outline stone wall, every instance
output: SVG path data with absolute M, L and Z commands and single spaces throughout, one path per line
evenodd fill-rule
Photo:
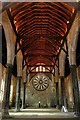
M 27 106 L 38 108 L 39 106 L 39 100 L 40 102 L 40 107 L 50 107 L 55 105 L 56 104 L 56 100 L 55 95 L 56 97 L 55 92 L 55 88 L 54 81 L 53 81 L 49 79 L 49 85 L 47 89 L 43 91 L 39 91 L 34 88 L 32 84 L 32 78 L 31 80 L 27 82 L 26 87 L 26 105 L 29 105 Z M 22 91 L 23 92 L 22 90 L 21 95 L 22 96 L 23 96 L 22 93 L 23 95 Z M 50 76 L 49 74 L 48 76 Z
M 55 87 L 54 78 L 54 76 L 52 80 L 49 80 L 49 86 L 46 90 L 42 91 L 38 91 L 33 87 L 32 83 L 32 79 L 27 81 L 26 88 L 26 105 L 32 107 L 38 108 L 39 106 L 39 102 L 40 100 L 41 107 L 50 107 L 55 105 L 56 103 L 56 93 L 55 89 L 56 91 Z M 73 100 L 73 96 L 72 85 L 72 81 L 71 74 L 65 78 L 66 98 L 67 98 L 68 108 L 73 108 L 73 102 L 74 104 Z M 11 101 L 14 103 L 16 96 L 16 79 L 13 75 L 11 81 L 11 85 L 13 85 L 13 92 L 12 96 Z M 77 73 L 79 82 L 79 92 L 80 90 L 80 65 L 77 69 Z M 60 104 L 61 95 L 60 80 L 59 78 L 59 102 Z M 21 98 L 23 101 L 23 82 L 22 80 L 21 87 Z M 7 69 L 3 70 L 4 75 L 3 78 L 4 80 L 5 76 L 5 73 L 4 73 L 6 70 Z M 51 75 L 49 74 L 48 73 L 49 79 L 51 79 Z M 31 76 L 30 77 L 31 79 Z

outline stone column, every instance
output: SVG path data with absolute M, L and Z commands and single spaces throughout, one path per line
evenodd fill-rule
M 9 115 L 8 111 L 9 107 L 9 104 L 10 92 L 11 79 L 12 71 L 12 64 L 7 64 L 7 71 L 6 75 L 5 80 L 4 92 L 3 101 L 2 108 L 2 112 L 3 116 L 5 116 Z
M 61 101 L 63 107 L 64 105 L 66 108 L 66 102 L 65 89 L 65 85 L 64 80 L 64 76 L 60 76 L 61 84 L 61 99 L 62 97 Z
M 12 27 L 9 19 L 6 11 L 5 10 L 2 14 L 2 19 L 3 17 L 2 22 L 2 23 L 4 30 L 6 39 L 7 47 L 7 71 L 5 79 L 5 81 L 4 94 L 3 99 L 2 110 L 3 108 L 2 113 L 2 117 L 8 116 L 9 115 L 8 111 L 9 107 L 9 102 L 10 92 L 11 78 L 12 67 L 13 65 L 15 53 L 15 46 L 16 36 Z
M 16 108 L 15 106 L 16 110 L 16 111 L 20 111 L 20 104 L 22 103 L 21 96 L 21 86 L 22 72 L 22 64 L 23 56 L 21 51 L 22 50 L 18 51 L 17 56 L 17 80 L 16 93 Z M 19 44 L 17 44 L 17 49 L 19 49 Z
M 59 94 L 58 91 L 59 93 L 58 83 L 57 81 L 56 84 L 56 99 L 57 109 L 59 106 Z
M 2 104 L 2 91 L 1 87 L 3 75 L 3 70 L 2 72 L 3 68 L 2 70 L 2 64 L 0 62 L 0 110 L 1 112 Z
M 80 113 L 80 107 L 79 94 L 79 88 L 77 76 L 76 65 L 71 65 L 70 68 L 72 78 L 73 90 L 74 104 L 74 110 L 76 115 L 79 115 Z
M 76 67 L 77 69 L 76 62 L 76 52 L 75 50 L 73 54 L 73 50 L 72 53 L 70 50 L 69 52 L 69 59 L 70 69 L 72 80 L 73 96 L 74 102 L 74 111 L 76 115 L 79 115 L 80 113 L 80 100 L 79 91 L 79 87 L 77 75 L 77 71 Z
M 79 88 L 77 74 L 76 66 L 77 68 L 76 63 L 76 49 L 77 45 L 78 35 L 80 28 L 80 10 L 76 15 L 75 19 L 71 28 L 67 37 L 68 43 L 68 52 L 69 58 L 70 70 L 72 78 L 72 83 L 73 91 L 74 105 L 74 111 L 76 115 L 80 115 L 80 103 Z
M 12 77 L 11 79 L 12 81 L 13 92 L 12 95 L 12 106 L 15 107 L 16 97 L 16 83 L 17 79 L 16 81 L 17 77 L 13 76 Z
M 59 70 L 60 74 L 61 86 L 61 98 L 62 110 L 63 112 L 67 111 L 67 109 L 66 106 L 67 108 L 66 104 L 66 100 L 65 87 L 65 80 L 64 82 L 65 74 L 65 63 L 66 53 L 62 50 L 59 57 Z
M 20 104 L 21 100 L 20 102 L 21 98 L 20 100 L 21 87 L 21 80 L 22 76 L 17 76 L 17 82 L 16 95 L 16 111 L 20 111 Z
M 58 109 L 59 105 L 59 92 L 58 79 L 59 79 L 58 74 L 58 68 L 59 67 L 55 66 L 55 78 L 56 90 L 56 104 Z
M 26 88 L 26 82 L 24 82 L 23 85 L 23 101 L 22 108 L 25 109 L 26 108 L 25 101 Z
M 26 105 L 25 106 L 25 101 L 26 89 L 27 77 L 26 79 L 27 74 L 26 76 L 26 71 L 27 67 L 25 65 L 25 69 L 24 67 L 22 76 L 23 80 L 23 97 L 22 108 L 25 109 Z

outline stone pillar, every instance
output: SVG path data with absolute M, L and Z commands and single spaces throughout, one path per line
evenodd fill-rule
M 12 98 L 12 106 L 15 107 L 16 99 L 16 82 L 17 80 L 16 79 L 18 78 L 12 75 L 12 79 L 11 77 L 13 90 L 12 93 L 13 91 L 12 96 L 11 100 Z
M 2 64 L 0 62 L 0 110 L 1 112 L 2 104 L 2 91 L 1 87 L 3 75 L 2 72 Z
M 77 75 L 77 71 L 76 67 L 77 69 L 76 62 L 76 50 L 74 51 L 69 51 L 69 59 L 70 69 L 72 80 L 73 96 L 74 102 L 74 111 L 76 115 L 79 115 L 80 113 L 80 100 L 79 91 L 79 87 Z M 70 47 L 69 49 L 71 50 Z
M 11 79 L 12 69 L 12 65 L 11 64 L 7 64 L 7 71 L 5 79 L 5 83 L 4 92 L 3 100 L 2 109 L 2 114 L 5 116 L 9 115 L 8 111 L 9 107 L 9 104 L 10 92 Z
M 56 84 L 56 99 L 57 109 L 59 106 L 59 94 L 58 91 L 59 93 L 58 83 L 57 81 Z
M 58 84 L 59 90 L 59 108 L 60 110 L 62 106 L 61 105 L 61 84 L 60 75 L 59 78 Z
M 74 104 L 74 110 L 76 115 L 79 115 L 80 113 L 80 107 L 79 94 L 79 89 L 77 76 L 76 65 L 71 65 L 70 68 L 71 73 L 72 77 L 73 90 Z
M 72 80 L 71 73 L 68 77 L 67 75 L 66 82 L 66 86 L 68 86 L 66 90 L 67 96 L 67 104 L 68 108 L 72 110 L 73 108 L 73 102 L 74 104 L 73 95 L 72 84 Z
M 22 108 L 25 109 L 26 108 L 25 101 L 26 88 L 26 82 L 24 82 L 23 85 L 23 101 Z
M 16 111 L 20 111 L 20 104 L 21 100 L 20 96 L 21 90 L 21 80 L 22 76 L 17 76 L 17 82 L 16 95 Z
M 7 47 L 7 63 L 12 64 L 13 65 L 15 53 L 15 46 L 16 40 L 16 36 L 12 27 L 9 19 L 6 11 L 4 11 L 2 15 L 2 24 L 4 29 L 6 41 Z
M 2 23 L 4 30 L 6 39 L 7 47 L 7 71 L 5 79 L 5 81 L 4 94 L 3 99 L 2 110 L 3 108 L 2 113 L 2 117 L 4 117 L 10 114 L 8 112 L 9 106 L 9 102 L 10 92 L 11 78 L 12 67 L 13 65 L 15 53 L 15 46 L 16 36 L 12 27 L 9 19 L 6 11 L 5 10 L 2 14 L 2 19 L 3 17 L 2 22 Z
M 77 45 L 78 35 L 80 28 L 80 10 L 76 15 L 75 19 L 71 28 L 67 37 L 68 43 L 68 52 L 69 58 L 70 70 L 72 77 L 72 83 L 73 91 L 74 105 L 74 111 L 76 115 L 80 115 L 80 103 L 79 88 L 77 74 L 76 66 L 77 68 L 76 63 L 76 49 Z
M 25 103 L 25 99 L 26 89 L 27 77 L 26 79 L 27 74 L 26 76 L 26 71 L 27 67 L 25 65 L 25 69 L 24 67 L 22 76 L 23 80 L 23 98 L 22 107 L 24 110 L 26 106 Z
M 61 84 L 61 99 L 62 97 L 61 101 L 63 107 L 64 105 L 66 108 L 66 102 L 65 89 L 65 85 L 64 80 L 64 76 L 60 76 Z
M 17 80 L 16 93 L 16 108 L 15 106 L 16 110 L 16 111 L 20 111 L 20 107 L 22 106 L 20 106 L 22 102 L 21 97 L 21 85 L 22 71 L 22 62 L 23 58 L 21 50 L 19 52 L 18 50 L 17 57 Z M 17 44 L 17 49 L 19 49 L 19 44 Z
M 56 104 L 58 109 L 59 105 L 59 92 L 58 79 L 59 79 L 58 72 L 58 68 L 59 67 L 55 66 L 55 78 L 56 90 Z
M 66 100 L 65 87 L 65 80 L 64 82 L 65 74 L 65 63 L 66 53 L 62 50 L 59 57 L 59 70 L 60 74 L 61 86 L 61 98 L 62 110 L 63 112 L 67 111 L 67 109 L 66 106 L 67 108 L 66 104 Z

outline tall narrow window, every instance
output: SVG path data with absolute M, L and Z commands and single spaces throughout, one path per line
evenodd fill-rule
M 46 70 L 44 66 L 43 68 L 43 72 L 47 71 Z
M 39 67 L 40 72 L 42 72 L 42 66 Z
M 38 72 L 38 67 L 36 67 L 36 72 Z

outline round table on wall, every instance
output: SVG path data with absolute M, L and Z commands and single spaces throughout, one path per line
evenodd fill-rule
M 49 85 L 49 81 L 48 77 L 43 74 L 39 74 L 35 76 L 32 81 L 33 86 L 36 90 L 41 91 L 46 90 L 47 89 Z

